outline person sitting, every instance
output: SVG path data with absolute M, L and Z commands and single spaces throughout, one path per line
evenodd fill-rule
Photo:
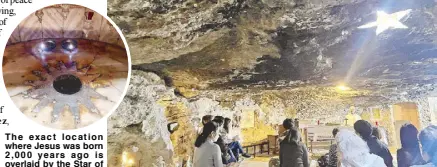
M 283 123 L 284 128 L 287 129 L 285 137 L 281 140 L 280 145 L 279 157 L 280 161 L 280 167 L 309 167 L 309 161 L 308 152 L 306 147 L 300 140 L 300 138 L 298 130 L 294 127 L 293 122 L 291 119 L 286 119 Z
M 422 146 L 422 154 L 424 161 L 428 164 L 422 165 L 416 165 L 411 167 L 433 167 L 437 166 L 437 126 L 433 125 L 430 125 L 421 131 L 419 135 L 419 140 Z
M 217 124 L 213 122 L 208 122 L 210 123 L 206 123 L 201 134 L 197 138 L 195 142 L 195 149 L 193 159 L 193 167 L 223 167 L 222 159 L 221 154 L 220 148 L 217 144 L 213 144 L 219 139 L 218 126 Z
M 409 167 L 413 165 L 420 165 L 424 164 L 424 161 L 422 156 L 419 142 L 418 137 L 418 132 L 417 128 L 413 125 L 409 123 L 407 123 L 402 126 L 400 130 L 400 137 L 402 148 L 397 150 L 397 155 L 398 167 Z
M 217 141 L 215 142 L 220 148 L 222 154 L 222 158 L 223 164 L 229 164 L 237 161 L 234 155 L 230 152 L 226 142 L 225 141 L 227 137 L 226 135 L 227 135 L 224 129 L 223 130 L 224 121 L 224 117 L 220 116 L 216 116 L 212 121 L 212 122 L 216 122 L 219 126 L 219 137 Z
M 330 148 L 328 155 L 328 165 L 326 166 L 331 167 L 337 167 L 337 161 L 338 163 L 337 154 L 337 144 L 335 143 L 331 145 Z M 339 130 L 338 128 L 334 128 L 332 132 L 334 138 L 335 138 Z
M 368 146 L 366 142 L 352 131 L 345 129 L 341 129 L 338 133 L 335 138 L 338 148 L 337 150 L 339 154 L 338 160 L 339 158 L 339 167 L 386 167 L 384 160 L 380 157 L 376 155 L 371 153 Z
M 239 161 L 239 157 L 240 153 L 243 157 L 248 158 L 252 157 L 251 156 L 243 151 L 242 145 L 240 144 L 238 136 L 234 136 L 230 133 L 231 131 L 231 119 L 229 118 L 225 118 L 224 120 L 224 124 L 223 128 L 224 130 L 227 134 L 224 141 L 227 143 L 229 151 L 228 153 L 233 155 L 230 155 L 234 157 L 235 157 L 236 161 Z
M 211 115 L 206 115 L 202 117 L 202 124 L 205 125 L 207 123 L 211 122 L 213 118 L 213 116 Z
M 201 122 L 202 120 L 202 125 L 205 126 L 205 124 L 206 124 L 212 121 L 213 116 L 211 115 L 205 115 L 204 117 L 203 115 Z M 196 127 L 195 128 L 197 135 L 200 135 L 202 132 L 202 127 L 198 126 L 195 125 L 197 124 L 192 124 Z
M 379 156 L 384 159 L 384 161 L 387 167 L 393 167 L 393 158 L 387 146 L 374 136 L 372 134 L 373 128 L 372 130 L 372 125 L 368 122 L 364 120 L 358 120 L 354 125 L 354 129 L 367 144 L 370 150 L 370 153 L 375 154 Z

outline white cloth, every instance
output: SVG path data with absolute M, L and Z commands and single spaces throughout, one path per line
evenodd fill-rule
M 370 154 L 368 155 L 363 157 L 362 159 L 363 160 L 353 161 L 357 159 L 351 160 L 349 160 L 341 161 L 341 167 L 386 167 L 386 166 L 383 159 L 380 157 L 374 154 Z
M 374 154 L 369 154 L 369 149 L 366 142 L 353 132 L 346 129 L 342 129 L 336 136 L 336 140 L 338 148 L 340 154 L 339 159 L 341 163 L 341 167 L 386 167 L 384 160 L 380 157 Z
M 223 165 L 221 155 L 220 147 L 211 140 L 207 139 L 207 141 L 200 146 L 201 147 L 195 148 L 193 159 L 193 167 L 223 167 Z

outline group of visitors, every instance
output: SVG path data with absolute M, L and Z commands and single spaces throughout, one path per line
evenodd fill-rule
M 327 158 L 326 166 L 331 167 L 393 167 L 393 158 L 388 148 L 387 138 L 384 131 L 377 127 L 372 126 L 368 121 L 360 120 L 354 123 L 354 131 L 346 129 L 339 129 L 335 128 L 332 132 L 336 142 L 330 148 Z M 230 135 L 231 119 L 220 116 L 215 116 L 207 115 L 202 118 L 203 127 L 199 133 L 195 143 L 195 151 L 193 161 L 194 167 L 222 167 L 228 164 L 239 161 L 239 156 L 250 157 L 247 153 L 244 153 L 241 144 L 237 137 Z M 397 151 L 397 155 L 398 167 L 437 167 L 437 126 L 432 125 L 425 128 L 420 133 L 414 125 L 408 123 L 402 126 L 400 130 L 400 136 L 402 148 Z M 309 160 L 308 151 L 305 145 L 300 138 L 300 131 L 292 119 L 285 119 L 283 125 L 285 132 L 279 136 L 280 148 L 279 155 L 280 167 L 309 167 Z
M 359 120 L 354 125 L 355 132 L 345 129 L 334 129 L 333 134 L 337 143 L 331 146 L 328 158 L 328 167 L 393 167 L 393 158 L 388 148 L 387 141 L 384 131 L 378 130 L 379 128 L 374 127 L 368 122 L 364 120 Z M 408 123 L 403 125 L 400 130 L 400 136 L 402 147 L 401 149 L 397 150 L 397 155 L 398 167 L 432 167 L 437 166 L 437 139 L 437 126 L 431 125 L 426 128 L 419 133 L 417 129 L 414 125 Z
M 342 129 L 340 130 L 334 129 L 333 134 L 335 137 L 336 145 L 331 147 L 329 155 L 329 167 L 335 167 L 339 166 L 344 167 L 354 167 L 358 166 L 367 167 L 371 167 L 375 166 L 382 167 L 393 167 L 393 158 L 388 148 L 388 144 L 385 144 L 386 139 L 382 139 L 385 137 L 381 137 L 381 133 L 378 129 L 373 127 L 370 123 L 364 120 L 360 120 L 354 123 L 354 128 L 355 132 L 347 129 Z
M 364 120 L 358 120 L 354 125 L 355 132 L 347 129 L 340 129 L 335 128 L 332 132 L 336 142 L 331 146 L 328 154 L 326 160 L 325 166 L 332 167 L 393 167 L 393 158 L 388 148 L 387 137 L 382 129 L 373 126 L 368 122 Z M 398 167 L 433 167 L 437 166 L 437 126 L 431 125 L 426 128 L 419 133 L 416 127 L 411 124 L 406 124 L 401 127 L 400 136 L 402 147 L 397 152 Z M 280 142 L 280 154 L 279 158 L 281 167 L 309 167 L 309 161 L 307 148 L 301 141 L 299 137 L 299 131 L 293 123 L 292 119 L 287 119 L 283 121 L 283 126 L 286 130 L 283 135 L 279 138 Z
M 232 125 L 231 119 L 218 116 L 213 117 L 212 115 L 205 115 L 202 119 L 203 128 L 198 131 L 198 136 L 195 142 L 195 148 L 193 160 L 193 167 L 222 167 L 229 164 L 239 161 L 239 156 L 241 155 L 248 158 L 251 156 L 244 152 L 242 146 L 239 140 L 238 136 L 234 136 L 230 133 L 231 131 Z

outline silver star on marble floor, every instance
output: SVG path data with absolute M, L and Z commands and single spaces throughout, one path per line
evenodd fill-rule
M 32 112 L 38 112 L 48 105 L 53 104 L 52 119 L 52 123 L 58 120 L 61 112 L 64 111 L 64 107 L 68 106 L 70 111 L 73 115 L 76 125 L 80 122 L 80 115 L 79 106 L 80 104 L 86 107 L 90 111 L 94 113 L 99 113 L 97 108 L 90 99 L 95 98 L 106 100 L 108 100 L 108 98 L 100 94 L 88 85 L 86 83 L 82 83 L 82 86 L 79 91 L 73 94 L 64 94 L 57 92 L 53 86 L 53 81 L 58 77 L 62 75 L 68 75 L 68 74 L 80 77 L 83 76 L 87 76 L 87 70 L 86 69 L 82 71 L 77 69 L 74 63 L 71 67 L 67 68 L 63 62 L 59 62 L 55 68 L 51 67 L 47 67 L 47 71 L 34 71 L 31 73 L 41 79 L 34 81 L 28 81 L 25 83 L 34 87 L 25 93 L 25 97 L 30 98 L 41 100 L 36 104 Z

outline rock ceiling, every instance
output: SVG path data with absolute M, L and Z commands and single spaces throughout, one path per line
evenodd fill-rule
M 129 43 L 134 69 L 154 72 L 166 79 L 168 85 L 191 90 L 235 90 L 296 89 L 310 87 L 313 92 L 313 86 L 332 87 L 343 81 L 355 90 L 366 92 L 354 96 L 358 98 L 379 100 L 404 100 L 413 99 L 433 92 L 437 78 L 437 4 L 432 0 L 413 1 L 409 0 L 247 0 L 164 0 L 159 1 L 127 0 L 108 0 L 108 14 L 122 29 Z M 389 14 L 407 9 L 412 9 L 409 15 L 405 16 L 401 21 L 409 29 L 390 29 L 376 36 L 375 28 L 365 29 L 356 29 L 360 26 L 376 20 L 376 11 L 382 10 Z

